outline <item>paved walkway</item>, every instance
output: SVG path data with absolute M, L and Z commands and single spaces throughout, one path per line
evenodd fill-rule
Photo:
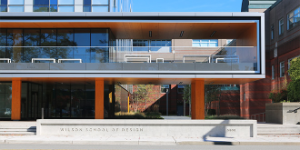
M 204 139 L 201 137 L 133 137 L 135 136 L 129 137 L 119 137 L 115 136 L 107 137 L 92 137 L 88 136 L 76 137 L 68 137 L 46 136 L 0 136 L 0 144 L 19 144 L 17 143 L 24 144 L 85 144 L 108 145 L 194 145 L 192 144 L 199 145 L 300 145 L 300 137 L 269 137 L 259 136 L 255 138 L 230 138 L 212 137 L 208 137 Z
M 191 117 L 185 116 L 160 116 L 165 119 L 163 120 L 191 120 Z

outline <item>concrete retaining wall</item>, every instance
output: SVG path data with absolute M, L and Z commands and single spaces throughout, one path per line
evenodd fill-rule
M 300 103 L 296 103 L 267 103 L 266 106 L 266 123 L 272 123 L 287 124 L 296 125 L 299 121 L 300 123 L 300 109 L 297 111 L 293 112 L 290 110 L 296 110 L 294 109 L 300 108 Z
M 37 135 L 43 135 L 47 136 L 51 135 L 58 136 L 127 136 L 133 136 L 158 137 L 198 137 L 205 138 L 206 136 L 217 137 L 256 137 L 257 133 L 257 122 L 254 120 L 81 120 L 45 119 L 37 120 Z

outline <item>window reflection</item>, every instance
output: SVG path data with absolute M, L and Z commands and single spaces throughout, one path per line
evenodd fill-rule
M 0 118 L 7 118 L 7 119 L 11 118 L 11 107 L 12 91 L 12 84 L 10 83 L 2 83 L 4 82 L 0 83 Z

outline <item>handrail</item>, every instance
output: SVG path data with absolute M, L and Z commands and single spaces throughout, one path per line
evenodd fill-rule
M 82 63 L 82 59 L 58 59 L 58 63 L 62 63 L 62 61 L 80 61 L 78 62 Z
M 32 58 L 32 63 L 34 63 L 34 61 L 39 60 L 46 60 L 53 61 L 53 63 L 56 63 L 56 60 L 53 58 Z
M 8 61 L 7 62 L 7 63 L 11 63 L 11 59 L 7 58 L 0 58 L 0 60 Z

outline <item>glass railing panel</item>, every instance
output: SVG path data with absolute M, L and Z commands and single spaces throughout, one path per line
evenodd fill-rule
M 0 63 L 93 63 L 97 64 L 104 63 L 143 63 L 145 64 L 152 63 L 187 64 L 193 65 L 196 67 L 189 67 L 196 69 L 190 71 L 209 71 L 213 70 L 228 71 L 257 71 L 259 59 L 257 53 L 257 48 L 252 46 L 234 46 L 226 47 L 228 46 L 218 47 L 182 47 L 178 46 L 172 47 L 168 46 L 146 47 L 118 46 L 97 46 L 93 47 L 87 46 L 0 46 Z

